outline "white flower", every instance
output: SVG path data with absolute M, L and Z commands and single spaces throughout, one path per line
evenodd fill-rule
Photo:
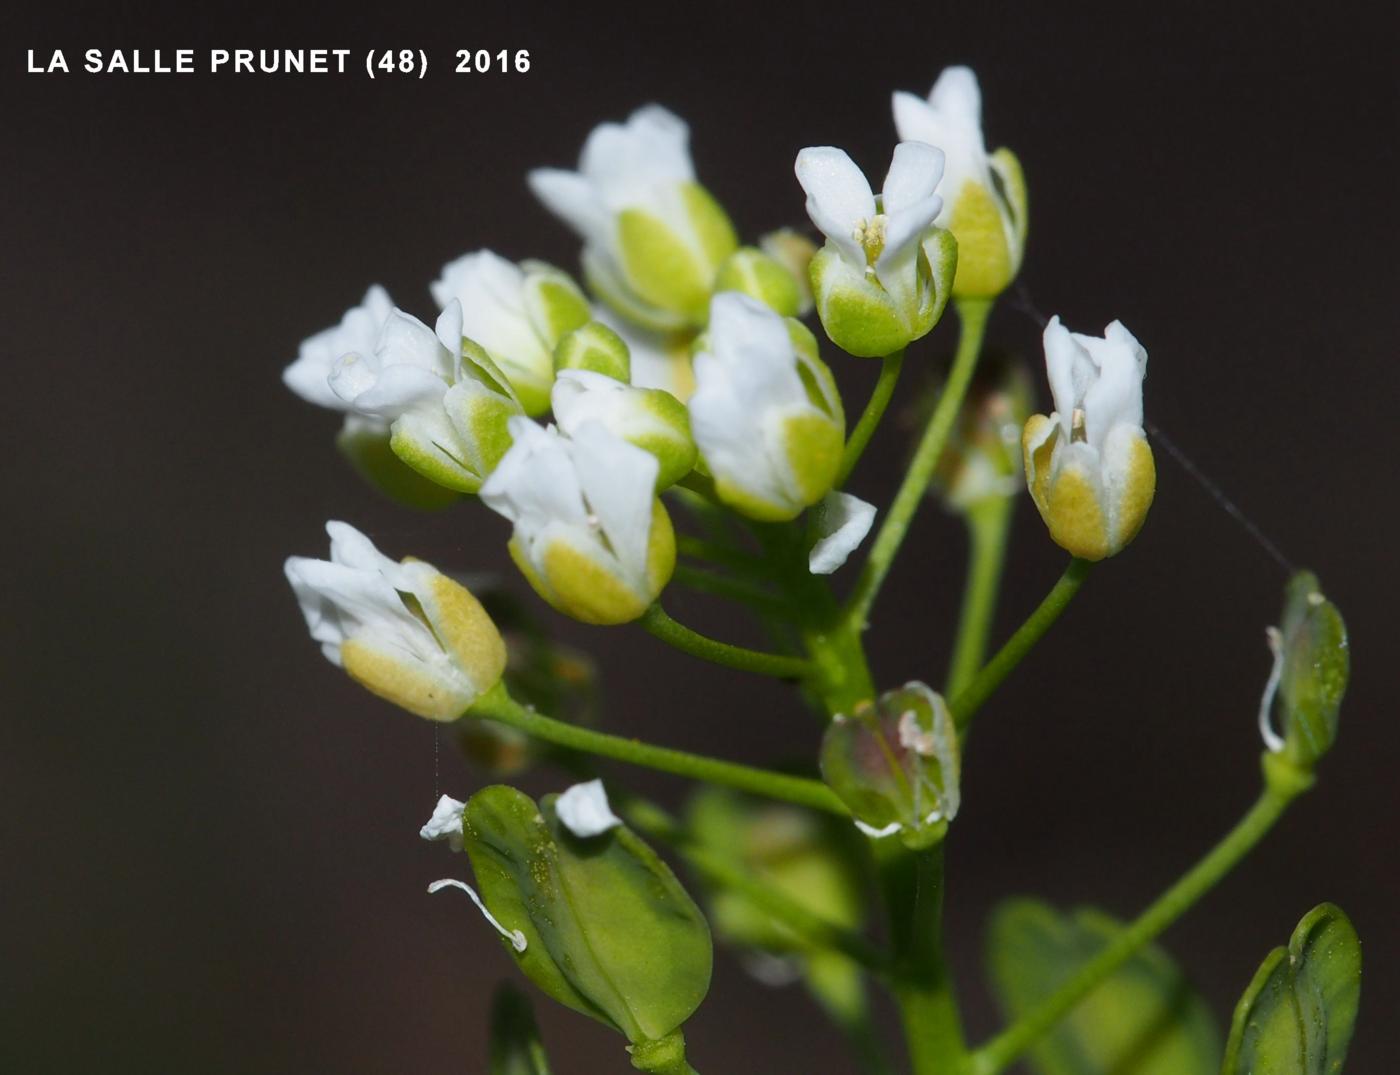
M 799 152 L 794 170 L 807 195 L 807 213 L 828 241 L 813 259 L 811 268 L 815 305 L 832 340 L 854 355 L 875 356 L 892 353 L 928 332 L 942 313 L 957 257 L 950 237 L 932 226 L 944 204 L 936 191 L 943 172 L 943 151 L 921 142 L 907 141 L 897 145 L 878 201 L 863 173 L 843 150 L 832 147 L 809 147 Z
M 390 313 L 373 351 L 347 353 L 338 360 L 330 375 L 330 388 L 353 410 L 390 426 L 392 450 L 404 463 L 438 483 L 463 492 L 475 492 L 509 445 L 507 419 L 522 410 L 506 378 L 479 346 L 462 338 L 462 305 L 453 299 L 439 316 L 434 330 L 397 308 Z
M 510 552 L 534 588 L 557 609 L 586 623 L 615 624 L 638 618 L 657 597 L 674 569 L 675 543 L 669 517 L 653 493 L 659 466 L 654 456 L 618 438 L 596 422 L 583 423 L 570 438 L 520 417 L 509 422 L 514 443 L 480 491 L 482 502 L 514 523 Z
M 458 851 L 462 850 L 463 830 L 462 817 L 465 803 L 442 794 L 430 818 L 420 829 L 420 838 L 429 841 L 447 839 L 452 850 Z
M 714 481 L 717 495 L 736 510 L 753 518 L 769 520 L 790 519 L 822 498 L 833 485 L 843 448 L 844 418 L 834 380 L 817 356 L 815 339 L 797 322 L 784 319 L 756 300 L 728 291 L 713 298 L 708 334 L 700 340 L 694 366 L 698 386 L 689 403 L 693 435 Z
M 595 128 L 585 143 L 577 172 L 544 168 L 529 173 L 530 188 L 550 210 L 575 229 L 584 242 L 583 267 L 589 282 L 618 312 L 644 326 L 666 331 L 703 323 L 704 310 L 716 272 L 737 245 L 730 220 L 696 180 L 688 146 L 689 130 L 681 119 L 660 106 L 651 105 L 634 112 L 625 124 L 605 123 Z
M 615 435 L 655 456 L 660 467 L 657 478 L 658 491 L 671 485 L 693 470 L 697 457 L 697 448 L 691 435 L 689 418 L 685 406 L 668 393 L 661 390 L 634 387 L 603 374 L 581 369 L 560 371 L 552 393 L 552 409 L 560 430 L 570 437 L 589 422 L 597 422 Z
M 554 373 L 554 349 L 562 335 L 590 320 L 588 302 L 567 274 L 537 261 L 517 265 L 485 249 L 462 257 L 444 266 L 441 276 L 431 286 L 433 297 L 444 310 L 454 299 L 460 303 L 462 311 L 461 334 L 483 347 L 505 374 L 528 414 L 541 414 L 548 409 L 548 396 Z
M 809 569 L 812 574 L 831 574 L 841 567 L 864 539 L 873 524 L 876 512 L 875 506 L 851 494 L 835 491 L 827 494 L 817 512 L 815 521 L 818 538 L 809 555 Z
M 1143 428 L 1142 383 L 1147 367 L 1147 352 L 1120 322 L 1112 322 L 1101 339 L 1069 332 L 1055 316 L 1043 332 L 1047 370 L 1056 410 L 1051 416 L 1033 415 L 1024 428 L 1023 443 L 1028 488 L 1055 541 L 1076 556 L 1094 561 L 1116 553 L 1134 537 L 1144 521 L 1155 490 L 1155 467 Z
M 621 820 L 612 812 L 602 780 L 596 780 L 575 784 L 559 795 L 554 805 L 559 820 L 576 836 L 587 838 L 598 835 L 621 824 Z
M 926 100 L 904 91 L 893 94 L 894 121 L 900 138 L 918 140 L 940 147 L 946 155 L 943 189 L 946 202 L 936 222 L 952 231 L 959 244 L 959 265 L 952 291 L 958 296 L 993 296 L 1005 289 L 1018 270 L 1024 251 L 1027 223 L 1026 191 L 1019 162 L 1007 148 L 988 156 L 981 124 L 981 93 L 973 70 L 962 66 L 944 69 Z
M 283 370 L 283 382 L 298 396 L 316 405 L 342 411 L 349 409 L 349 404 L 330 387 L 329 377 L 338 359 L 346 353 L 372 351 L 382 328 L 394 307 L 384 288 L 374 285 L 368 289 L 361 304 L 348 310 L 337 325 L 317 333 L 301 342 L 297 359 Z
M 423 561 L 396 562 L 382 555 L 367 537 L 346 523 L 331 521 L 326 528 L 331 540 L 330 561 L 291 556 L 284 567 L 313 639 L 320 643 L 325 657 L 371 691 L 416 714 L 435 720 L 453 720 L 499 680 L 504 668 L 505 648 L 498 631 L 477 600 L 463 587 Z

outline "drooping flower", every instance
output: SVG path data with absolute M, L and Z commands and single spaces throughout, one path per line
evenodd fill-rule
M 482 347 L 505 374 L 527 414 L 539 415 L 547 411 L 554 372 L 554 350 L 562 336 L 591 319 L 587 299 L 567 274 L 539 261 L 526 261 L 518 265 L 485 249 L 462 257 L 444 266 L 440 277 L 430 287 L 439 306 L 445 309 L 455 298 L 463 310 L 462 334 Z
M 372 692 L 417 715 L 437 721 L 452 721 L 501 678 L 505 665 L 506 649 L 493 622 L 470 592 L 425 562 L 410 560 L 398 563 L 381 554 L 367 537 L 346 523 L 333 521 L 326 524 L 331 540 L 330 561 L 290 556 L 284 570 L 298 600 L 312 638 L 321 644 L 323 655 Z
M 1075 556 L 1094 561 L 1117 553 L 1135 536 L 1143 524 L 1155 492 L 1155 463 L 1143 429 L 1142 383 L 1147 367 L 1147 352 L 1119 321 L 1111 322 L 1102 339 L 1069 332 L 1055 316 L 1043 332 L 1047 370 L 1056 410 L 1051 416 L 1033 415 L 1025 425 L 1022 438 L 1027 485 L 1053 540 Z
M 390 445 L 395 455 L 410 467 L 441 485 L 464 492 L 475 492 L 509 447 L 508 418 L 521 413 L 521 406 L 505 376 L 481 347 L 461 335 L 462 305 L 453 299 L 438 318 L 435 330 L 398 309 L 391 311 L 373 351 L 343 354 L 330 374 L 331 389 L 354 411 L 386 423 L 391 430 Z
M 586 423 L 597 422 L 616 436 L 652 454 L 658 460 L 657 490 L 665 489 L 691 472 L 697 460 L 697 448 L 691 433 L 689 417 L 685 406 L 664 390 L 638 388 L 599 373 L 583 370 L 570 370 L 559 373 L 552 395 L 552 406 L 556 422 L 563 433 L 573 437 Z
M 725 211 L 696 180 L 688 146 L 689 130 L 683 120 L 658 105 L 651 105 L 635 111 L 625 124 L 603 123 L 593 130 L 585 143 L 577 172 L 543 167 L 528 174 L 531 189 L 549 209 L 571 226 L 585 242 L 581 260 L 589 285 L 620 314 L 649 329 L 665 332 L 702 324 L 717 270 L 738 244 Z
M 836 344 L 855 356 L 876 357 L 893 353 L 926 334 L 939 319 L 949 295 L 959 254 L 951 234 L 933 225 L 944 204 L 936 191 L 943 173 L 943 151 L 921 142 L 905 141 L 896 146 L 881 195 L 877 199 L 863 173 L 843 150 L 832 147 L 808 147 L 798 154 L 795 171 L 807 195 L 807 213 L 828 240 L 811 262 L 811 281 L 815 304 L 825 330 Z
M 1023 258 L 1028 222 L 1027 192 L 1020 163 L 1010 149 L 1002 148 L 988 156 L 982 129 L 980 88 L 973 70 L 958 65 L 943 70 L 926 100 L 904 91 L 893 94 L 893 110 L 898 137 L 926 142 L 940 147 L 947 157 L 942 188 L 945 204 L 936 222 L 952 232 L 958 243 L 958 267 L 952 290 L 956 297 L 993 297 L 1001 293 L 1015 277 Z
M 560 612 L 591 624 L 619 624 L 638 618 L 663 590 L 675 567 L 675 538 L 669 517 L 654 492 L 659 464 L 653 455 L 619 438 L 596 421 L 584 422 L 569 437 L 519 416 L 509 423 L 514 443 L 480 491 L 482 501 L 515 525 L 509 551 L 534 589 Z
M 798 322 L 783 318 L 755 300 L 736 292 L 718 294 L 712 302 L 709 331 L 698 341 L 695 362 L 697 387 L 689 402 L 693 436 L 714 482 L 717 495 L 734 509 L 754 519 L 788 520 L 822 499 L 834 483 L 843 448 L 844 416 L 833 377 L 819 358 L 815 338 Z

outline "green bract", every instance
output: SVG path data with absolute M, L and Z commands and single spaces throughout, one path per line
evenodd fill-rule
M 829 725 L 821 748 L 821 769 L 825 781 L 850 809 L 862 831 L 875 838 L 897 835 L 910 849 L 928 848 L 943 839 L 960 803 L 958 743 L 952 717 L 942 697 L 922 683 L 913 682 L 882 695 L 877 702 L 859 703 L 851 715 L 837 715 Z
M 529 1000 L 524 994 L 508 983 L 502 983 L 496 990 L 491 1008 L 488 1075 L 550 1075 L 550 1068 Z
M 1157 947 L 1146 947 L 1092 991 L 1061 1024 L 1031 1049 L 1030 1056 L 1038 1075 L 1214 1075 L 1220 1054 L 1220 1037 L 1211 1014 L 1167 955 Z M 1004 1013 L 1011 1019 L 1025 1016 L 1082 966 L 1121 935 L 1122 927 L 1108 916 L 1086 908 L 1065 915 L 1036 900 L 1013 900 L 999 906 L 992 919 L 987 940 L 990 980 Z
M 520 930 L 527 942 L 521 953 L 506 945 L 526 975 L 555 1000 L 617 1029 L 635 1044 L 665 1038 L 692 1014 L 708 991 L 712 958 L 711 937 L 703 916 L 666 865 L 626 827 L 583 840 L 565 829 L 554 812 L 554 795 L 538 804 L 514 788 L 496 785 L 473 794 L 464 811 L 464 844 L 487 906 L 507 930 Z
M 1338 609 L 1321 594 L 1316 576 L 1306 571 L 1295 574 L 1288 584 L 1281 627 L 1270 631 L 1270 644 L 1275 650 L 1276 667 L 1265 695 L 1261 717 L 1271 748 L 1280 746 L 1267 724 L 1276 687 L 1283 719 L 1282 752 L 1286 758 L 1307 770 L 1331 748 L 1337 733 L 1339 709 L 1349 676 L 1349 654 L 1346 628 Z
M 1305 916 L 1293 933 L 1287 948 L 1276 948 L 1265 959 L 1235 1010 L 1221 1075 L 1335 1075 L 1342 1071 L 1355 1020 L 1360 996 L 1361 954 L 1358 936 L 1346 915 L 1336 906 L 1324 903 Z

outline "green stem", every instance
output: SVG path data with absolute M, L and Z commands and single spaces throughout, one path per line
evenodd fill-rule
M 1163 932 L 1227 875 L 1274 825 L 1291 801 L 1309 785 L 1311 779 L 1295 772 L 1277 778 L 1270 772 L 1265 790 L 1241 821 L 1206 855 L 1162 895 L 1114 940 L 1028 1015 L 975 1051 L 967 1069 L 970 1075 L 996 1075 L 1009 1066 L 1074 1009 L 1081 1000 L 1143 947 Z
M 962 327 L 958 348 L 945 386 L 902 482 L 878 532 L 847 607 L 846 620 L 858 630 L 865 626 L 869 611 L 904 539 L 916 510 L 923 498 L 958 414 L 977 362 L 988 316 L 992 306 L 991 300 L 961 300 L 958 306 Z
M 740 670 L 787 679 L 801 679 L 811 672 L 811 663 L 802 658 L 762 652 L 721 642 L 700 634 L 675 621 L 656 603 L 637 621 L 652 635 L 680 650 L 698 658 Z
M 711 758 L 592 730 L 547 717 L 519 703 L 510 697 L 503 683 L 498 683 L 468 711 L 468 715 L 513 727 L 534 737 L 560 746 L 642 767 L 650 768 L 701 781 L 729 786 L 759 795 L 842 815 L 848 814 L 848 810 L 827 786 L 819 781 Z
M 639 831 L 671 846 L 692 868 L 712 885 L 741 894 L 750 902 L 816 947 L 842 953 L 868 969 L 881 974 L 888 968 L 890 957 L 855 931 L 832 922 L 782 893 L 733 858 L 697 843 L 678 822 L 658 806 L 637 798 L 621 797 L 622 809 L 628 822 Z
M 634 1068 L 652 1075 L 699 1075 L 686 1059 L 684 1035 L 678 1027 L 664 1038 L 634 1043 L 628 1047 Z
M 969 565 L 962 603 L 957 635 L 949 670 L 946 692 L 947 697 L 956 697 L 972 682 L 984 661 L 996 605 L 1014 502 L 1010 497 L 994 496 L 969 507 L 966 518 L 969 534 Z
M 958 1070 L 966 1054 L 961 1022 L 943 951 L 942 912 L 944 893 L 944 858 L 942 845 L 912 854 L 900 849 L 888 851 L 882 869 L 886 898 L 891 918 L 891 947 L 899 956 L 891 979 L 907 1042 L 913 1075 L 948 1075 Z
M 878 379 L 864 410 L 846 444 L 834 487 L 841 488 L 855 467 L 882 419 L 897 384 L 904 360 L 904 351 L 900 350 L 883 358 Z
M 1051 590 L 1029 617 L 965 688 L 953 697 L 950 706 L 960 731 L 966 728 L 972 717 L 1056 621 L 1077 592 L 1093 566 L 1092 562 L 1074 558 Z

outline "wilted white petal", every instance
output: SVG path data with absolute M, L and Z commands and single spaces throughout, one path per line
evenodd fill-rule
M 462 849 L 463 826 L 462 817 L 465 804 L 444 794 L 439 800 L 429 820 L 420 828 L 420 837 L 425 840 L 433 841 L 447 839 L 454 852 Z
M 612 812 L 602 781 L 596 780 L 575 784 L 560 794 L 555 804 L 555 810 L 561 822 L 577 836 L 586 838 L 598 835 L 621 824 L 621 820 Z
M 843 565 L 868 534 L 876 514 L 875 506 L 848 493 L 834 491 L 826 496 L 816 513 L 816 526 L 819 537 L 809 556 L 809 569 L 812 574 L 831 574 Z

